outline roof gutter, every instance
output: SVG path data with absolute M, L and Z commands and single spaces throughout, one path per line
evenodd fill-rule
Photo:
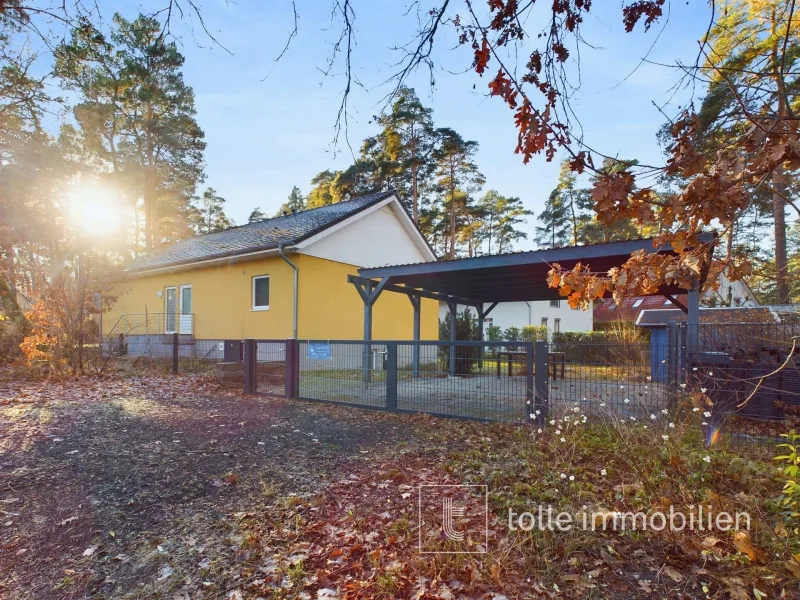
M 298 299 L 299 277 L 298 267 L 284 254 L 284 244 L 279 242 L 278 249 L 278 255 L 292 268 L 294 273 L 293 278 L 293 332 L 292 339 L 298 339 Z

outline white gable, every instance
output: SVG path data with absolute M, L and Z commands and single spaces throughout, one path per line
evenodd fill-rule
M 390 198 L 387 202 L 378 204 L 372 209 L 359 214 L 337 226 L 327 229 L 323 233 L 295 246 L 298 252 L 325 259 L 366 268 L 397 264 L 428 262 L 436 259 L 433 255 L 403 209 L 395 198 Z

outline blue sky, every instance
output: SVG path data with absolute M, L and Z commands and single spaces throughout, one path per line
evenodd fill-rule
M 321 75 L 339 29 L 330 22 L 331 0 L 297 0 L 299 30 L 283 60 L 273 64 L 294 24 L 291 3 L 243 0 L 231 5 L 221 0 L 203 1 L 205 25 L 231 53 L 213 44 L 196 26 L 193 33 L 180 23 L 175 27 L 185 59 L 185 79 L 195 90 L 199 123 L 207 135 L 207 183 L 227 199 L 227 213 L 241 224 L 255 205 L 273 215 L 295 184 L 307 193 L 311 177 L 327 168 L 344 168 L 352 161 L 349 149 L 342 143 L 335 156 L 331 144 L 343 79 Z M 641 29 L 626 35 L 621 24 L 621 9 L 618 3 L 596 3 L 583 28 L 584 39 L 598 49 L 581 49 L 581 88 L 575 104 L 588 143 L 608 154 L 655 164 L 662 160 L 655 133 L 664 120 L 652 103 L 667 100 L 678 76 L 671 69 L 645 64 L 627 79 L 658 36 L 661 23 L 646 34 Z M 480 144 L 477 162 L 487 180 L 486 188 L 519 197 L 538 214 L 557 179 L 558 164 L 537 156 L 526 166 L 513 151 L 517 140 L 511 113 L 499 99 L 484 97 L 488 79 L 463 70 L 472 62 L 467 48 L 455 48 L 455 38 L 450 34 L 441 40 L 435 59 L 445 68 L 436 72 L 436 87 L 430 90 L 427 73 L 418 73 L 411 82 L 424 102 L 433 108 L 436 125 L 451 127 Z M 380 102 L 387 88 L 379 86 L 392 72 L 399 55 L 390 49 L 407 41 L 413 33 L 413 16 L 403 17 L 406 3 L 372 0 L 356 0 L 355 73 L 365 88 L 357 88 L 351 100 L 350 139 L 356 151 L 362 139 L 376 131 L 369 120 L 382 106 Z M 655 63 L 693 62 L 708 20 L 707 3 L 692 1 L 669 6 L 669 21 L 649 57 Z M 111 6 L 132 17 L 140 4 L 121 2 L 102 8 L 110 13 Z M 674 115 L 677 103 L 688 100 L 688 92 L 679 92 L 667 112 Z M 532 24 L 550 5 L 528 22 L 531 32 L 539 28 Z M 519 249 L 533 248 L 531 241 L 521 243 Z M 532 238 L 533 221 L 526 228 Z M 343 71 L 339 62 L 333 73 Z

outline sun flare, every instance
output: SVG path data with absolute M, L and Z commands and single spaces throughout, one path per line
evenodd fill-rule
M 83 183 L 74 187 L 68 195 L 68 216 L 74 226 L 93 236 L 106 236 L 117 232 L 121 224 L 121 210 L 116 192 L 112 188 L 95 183 Z

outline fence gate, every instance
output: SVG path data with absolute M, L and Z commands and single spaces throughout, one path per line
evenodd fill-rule
M 246 339 L 243 345 L 245 392 L 271 396 L 286 396 L 290 395 L 291 386 L 287 386 L 287 381 L 291 381 L 291 374 L 289 370 L 291 363 L 287 359 L 287 352 L 291 351 L 291 340 L 260 340 Z
M 547 415 L 548 381 L 548 350 L 546 342 L 415 341 L 291 340 L 244 340 L 245 391 L 405 413 L 425 413 L 447 417 L 524 423 L 534 421 L 543 422 Z

